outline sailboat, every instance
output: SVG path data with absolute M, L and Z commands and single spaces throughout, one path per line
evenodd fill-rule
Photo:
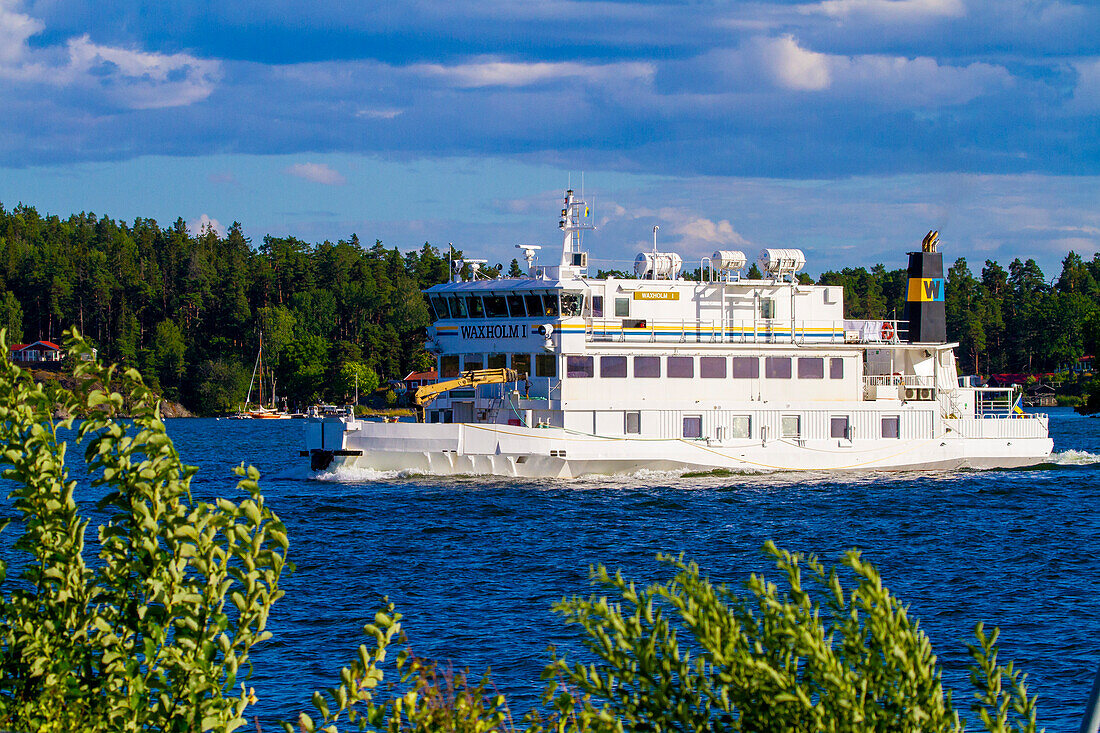
M 262 357 L 262 331 L 259 336 L 259 347 L 245 404 L 241 410 L 233 417 L 237 419 L 290 419 L 291 415 L 287 412 L 278 410 L 276 404 L 274 374 L 271 375 L 271 407 L 264 407 L 264 377 Z M 257 406 L 253 407 L 251 401 L 251 397 L 254 385 L 258 387 L 259 397 Z

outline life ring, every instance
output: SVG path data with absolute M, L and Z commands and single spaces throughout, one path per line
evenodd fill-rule
M 895 335 L 895 329 L 892 323 L 888 321 L 884 321 L 880 330 L 880 335 L 882 340 L 888 342 L 892 341 Z

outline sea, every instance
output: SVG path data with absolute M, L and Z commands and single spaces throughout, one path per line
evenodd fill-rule
M 564 597 L 590 595 L 589 567 L 601 563 L 641 583 L 667 580 L 672 572 L 655 558 L 661 552 L 696 561 L 713 582 L 740 585 L 755 571 L 776 575 L 761 548 L 770 539 L 782 548 L 816 554 L 829 565 L 854 547 L 878 567 L 887 586 L 910 607 L 932 642 L 957 707 L 975 730 L 965 646 L 977 621 L 1000 628 L 1001 659 L 1027 672 L 1029 690 L 1038 696 L 1039 724 L 1052 732 L 1076 732 L 1100 661 L 1100 603 L 1094 586 L 1100 577 L 1100 419 L 1082 418 L 1066 407 L 1048 409 L 1055 452 L 1048 464 L 1025 470 L 838 474 L 800 473 L 691 477 L 668 471 L 547 481 L 470 477 L 444 478 L 366 471 L 311 472 L 299 454 L 303 441 L 301 421 L 168 420 L 168 430 L 185 461 L 200 468 L 193 485 L 196 495 L 234 495 L 233 467 L 241 463 L 258 466 L 268 503 L 287 525 L 294 571 L 283 575 L 284 596 L 274 607 L 268 629 L 275 635 L 252 654 L 255 714 L 264 731 L 309 710 L 312 691 L 339 684 L 339 669 L 354 660 L 366 624 L 386 597 L 398 606 L 412 652 L 478 677 L 487 670 L 517 719 L 538 704 L 550 644 L 571 659 L 584 655 L 576 629 L 567 627 L 550 607 Z

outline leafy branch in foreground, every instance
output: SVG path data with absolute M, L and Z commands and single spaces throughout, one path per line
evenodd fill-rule
M 964 727 L 941 680 L 941 672 L 927 637 L 902 603 L 883 586 L 879 573 L 854 550 L 845 555 L 839 567 L 826 571 L 815 556 L 779 550 L 771 541 L 765 545 L 784 581 L 781 587 L 754 573 L 742 591 L 711 583 L 694 563 L 663 555 L 658 558 L 677 572 L 670 581 L 641 589 L 601 566 L 591 570 L 592 582 L 617 600 L 610 603 L 607 596 L 562 600 L 554 610 L 584 631 L 583 645 L 597 661 L 587 665 L 556 658 L 550 667 L 551 686 L 569 684 L 585 695 L 579 702 L 599 729 L 702 731 L 716 729 L 764 731 L 962 731 Z M 1035 732 L 1035 699 L 1028 697 L 1024 676 L 997 663 L 996 633 L 986 636 L 980 623 L 976 630 L 978 644 L 969 646 L 977 704 L 973 706 L 987 732 Z M 575 694 L 566 688 L 555 695 L 571 704 Z M 854 578 L 854 587 L 845 588 L 841 574 Z M 599 722 L 610 718 L 616 722 L 608 727 Z
M 271 605 L 283 594 L 277 587 L 288 547 L 285 529 L 260 495 L 255 468 L 238 468 L 244 500 L 194 501 L 189 490 L 194 468 L 183 465 L 159 417 L 157 401 L 134 369 L 121 372 L 92 360 L 76 362 L 78 394 L 49 393 L 5 359 L 0 365 L 0 434 L 3 476 L 14 484 L 10 495 L 22 530 L 14 547 L 29 557 L 16 582 L 5 582 L 0 600 L 0 727 L 22 730 L 138 731 L 153 728 L 170 731 L 233 730 L 245 724 L 244 710 L 255 698 L 238 683 L 238 671 L 248 663 L 250 647 L 270 636 L 265 627 Z M 75 440 L 84 444 L 87 466 L 109 520 L 98 528 L 97 561 L 92 568 L 85 560 L 85 534 L 90 520 L 82 517 L 65 461 L 68 443 L 59 433 L 74 429 L 73 418 L 57 421 L 51 417 L 57 400 L 68 414 L 87 414 L 75 431 Z M 66 349 L 73 354 L 92 353 L 76 330 L 67 333 Z M 107 392 L 96 385 L 117 385 L 119 391 Z M 0 332 L 0 348 L 6 353 L 6 335 Z

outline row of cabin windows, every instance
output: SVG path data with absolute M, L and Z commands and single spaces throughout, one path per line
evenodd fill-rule
M 748 439 L 753 437 L 751 416 L 734 416 L 726 426 L 725 438 L 733 439 Z M 784 439 L 802 439 L 802 415 L 782 415 L 780 425 L 780 437 Z M 852 440 L 852 432 L 848 415 L 835 415 L 830 417 L 830 438 Z M 702 439 L 702 415 L 684 415 L 682 423 L 682 437 L 686 439 Z M 900 416 L 881 416 L 880 427 L 880 437 L 886 439 L 900 439 Z M 625 416 L 625 434 L 639 434 L 641 430 L 641 412 L 627 412 Z
M 750 356 L 729 357 L 715 356 L 633 356 L 633 378 L 661 378 L 664 360 L 664 375 L 670 378 L 695 378 L 698 361 L 698 376 L 705 379 L 759 379 L 761 374 L 760 357 Z M 492 369 L 510 367 L 520 373 L 540 377 L 557 377 L 557 357 L 553 354 L 535 354 L 532 367 L 532 354 L 497 354 L 486 355 L 464 355 L 460 368 L 459 355 L 448 355 L 441 357 L 440 374 L 442 378 L 456 377 L 460 372 L 485 368 Z M 792 362 L 794 361 L 798 379 L 825 379 L 825 357 L 764 357 L 764 377 L 770 379 L 792 379 Z M 625 356 L 599 356 L 599 374 L 601 378 L 628 378 L 628 362 L 632 358 Z M 570 378 L 594 378 L 596 358 L 592 356 L 567 356 L 565 377 Z M 844 378 L 844 359 L 831 356 L 828 360 L 829 379 L 840 380 Z
M 759 379 L 761 375 L 761 358 L 753 356 L 734 357 L 712 356 L 663 356 L 665 377 L 674 378 L 693 378 L 697 375 L 702 378 L 724 379 L 730 377 L 737 379 Z M 822 357 L 764 357 L 764 377 L 768 379 L 791 379 L 796 364 L 798 379 L 825 379 L 826 359 Z M 566 356 L 566 378 L 594 378 L 596 358 L 592 356 Z M 662 374 L 662 356 L 633 356 L 633 378 L 660 378 Z M 628 374 L 628 356 L 599 356 L 599 374 L 601 378 L 626 378 Z M 839 380 L 844 378 L 844 359 L 834 357 L 828 359 L 829 379 Z
M 505 318 L 548 317 L 555 318 L 559 316 L 568 317 L 580 316 L 583 312 L 584 298 L 582 293 L 556 292 L 471 295 L 431 295 L 428 300 L 436 320 L 475 318 Z

